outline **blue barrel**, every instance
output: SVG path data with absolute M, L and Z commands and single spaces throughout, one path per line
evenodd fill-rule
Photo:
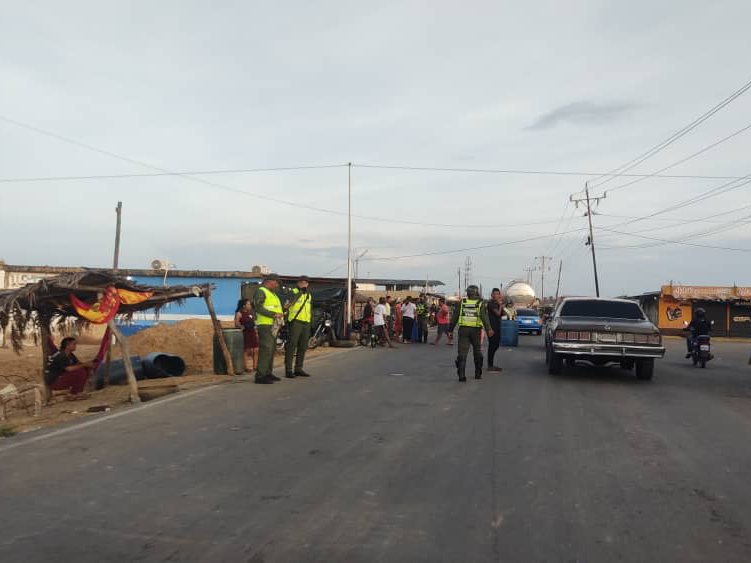
M 111 360 L 110 369 L 109 385 L 123 385 L 127 383 L 127 373 L 126 375 L 123 359 Z M 131 356 L 131 363 L 137 380 L 145 379 L 144 373 L 143 362 L 139 356 Z M 95 377 L 96 388 L 101 389 L 104 384 L 104 380 L 106 369 L 106 359 L 100 365 L 96 372 Z
M 515 347 L 518 346 L 519 334 L 519 324 L 517 320 L 501 320 L 501 346 Z
M 182 358 L 176 355 L 159 352 L 149 354 L 143 358 L 143 366 L 144 376 L 149 379 L 168 377 L 179 377 L 185 372 L 186 366 Z

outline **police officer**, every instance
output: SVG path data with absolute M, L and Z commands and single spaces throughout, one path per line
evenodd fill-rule
M 479 288 L 475 285 L 469 285 L 467 289 L 467 297 L 463 299 L 458 309 L 459 314 L 453 316 L 449 329 L 449 333 L 453 333 L 454 328 L 458 323 L 458 353 L 456 364 L 459 381 L 466 382 L 466 360 L 470 345 L 473 350 L 475 373 L 475 379 L 481 379 L 482 373 L 483 358 L 481 344 L 481 331 L 483 327 L 491 338 L 495 334 L 490 325 L 487 308 L 487 303 L 480 297 Z
M 277 274 L 269 274 L 264 277 L 262 285 L 255 292 L 252 303 L 256 316 L 256 325 L 258 333 L 259 353 L 255 378 L 255 384 L 270 384 L 281 379 L 272 374 L 276 345 L 276 334 L 274 330 L 275 324 L 278 325 L 283 319 L 283 308 L 280 300 L 275 292 L 279 287 L 280 281 Z
M 416 306 L 416 317 L 418 336 L 417 341 L 420 343 L 427 343 L 428 337 L 428 318 L 429 312 L 426 300 L 425 294 L 421 294 L 418 302 Z
M 311 376 L 303 370 L 303 364 L 310 337 L 311 317 L 311 296 L 309 290 L 309 277 L 301 276 L 298 281 L 297 286 L 292 293 L 293 297 L 287 312 L 288 326 L 288 337 L 285 350 L 285 377 L 292 379 L 296 377 L 307 377 Z M 295 359 L 293 372 L 293 359 Z

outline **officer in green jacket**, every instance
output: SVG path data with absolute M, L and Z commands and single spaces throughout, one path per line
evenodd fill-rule
M 428 339 L 428 320 L 429 312 L 425 294 L 421 294 L 418 302 L 416 306 L 416 317 L 418 336 L 417 342 L 421 343 L 427 343 Z
M 309 291 L 309 278 L 305 276 L 300 276 L 297 286 L 292 293 L 292 299 L 287 312 L 288 339 L 286 343 L 285 354 L 285 377 L 292 379 L 296 377 L 311 377 L 302 369 L 311 333 L 311 295 Z
M 256 316 L 256 325 L 258 333 L 259 353 L 255 378 L 255 384 L 270 384 L 281 379 L 272 374 L 276 344 L 276 334 L 274 330 L 275 322 L 278 327 L 283 319 L 283 306 L 276 292 L 281 282 L 277 274 L 269 274 L 264 277 L 262 285 L 257 289 L 253 297 L 252 303 Z
M 456 364 L 459 381 L 466 382 L 466 360 L 470 345 L 473 350 L 475 373 L 475 379 L 481 379 L 482 375 L 483 358 L 481 344 L 481 332 L 484 327 L 489 336 L 493 336 L 494 332 L 490 325 L 486 301 L 481 298 L 478 287 L 470 284 L 467 288 L 467 297 L 463 299 L 458 309 L 458 314 L 453 316 L 449 329 L 449 333 L 453 333 L 455 326 L 459 324 L 458 339 L 458 353 Z

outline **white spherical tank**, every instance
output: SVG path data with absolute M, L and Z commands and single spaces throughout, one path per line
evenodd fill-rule
M 518 281 L 514 281 L 506 288 L 505 295 L 506 299 L 512 301 L 516 307 L 517 306 L 529 307 L 536 301 L 535 293 L 532 287 L 527 283 Z

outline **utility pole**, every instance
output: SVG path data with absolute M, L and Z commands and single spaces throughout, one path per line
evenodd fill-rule
M 596 296 L 600 296 L 595 249 L 593 233 L 592 218 L 592 202 L 599 206 L 599 201 L 606 198 L 606 193 L 600 196 L 590 198 L 588 186 L 588 182 L 585 182 L 585 198 L 574 198 L 573 194 L 570 197 L 570 201 L 575 203 L 577 207 L 580 202 L 586 203 L 586 216 L 588 217 L 589 231 L 589 236 L 586 244 L 590 246 L 592 256 Z
M 116 232 L 114 252 L 113 266 L 113 270 L 117 272 L 119 260 L 120 237 L 121 227 L 122 202 L 118 201 L 117 206 L 115 211 L 117 216 L 116 221 Z
M 348 162 L 348 231 L 347 260 L 347 297 L 346 318 L 344 330 L 346 337 L 349 338 L 350 329 L 352 317 L 352 275 L 351 226 L 351 168 L 352 164 Z
M 461 268 L 460 266 L 457 270 L 458 276 L 458 295 L 461 299 L 462 294 L 461 289 Z
M 533 267 L 524 268 L 524 271 L 527 272 L 527 284 L 531 286 L 532 284 L 532 272 L 536 269 Z
M 552 260 L 552 257 L 543 256 L 535 257 L 535 260 L 541 260 L 541 296 L 540 300 L 541 304 L 544 304 L 544 276 L 546 268 L 545 264 L 546 260 L 548 261 Z
M 562 260 L 560 260 L 559 267 L 558 277 L 556 293 L 555 302 L 555 304 L 557 304 L 559 295 L 560 284 L 562 267 Z
M 467 256 L 465 260 L 465 290 L 472 282 L 472 260 L 470 256 Z
M 122 202 L 118 201 L 116 209 L 116 231 L 113 262 L 113 273 L 117 273 L 119 262 L 120 239 L 121 229 Z M 111 346 L 109 346 L 107 350 L 103 386 L 109 385 L 111 369 Z

